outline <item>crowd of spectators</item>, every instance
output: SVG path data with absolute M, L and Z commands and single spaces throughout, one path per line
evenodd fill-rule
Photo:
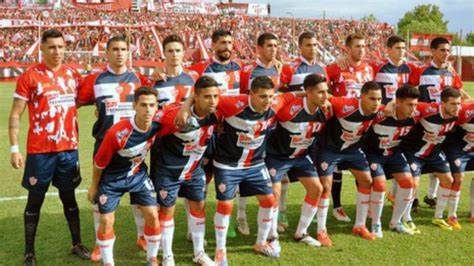
M 228 29 L 232 31 L 235 39 L 236 56 L 244 61 L 254 57 L 257 35 L 263 32 L 272 32 L 279 36 L 281 43 L 281 58 L 289 58 L 297 55 L 297 35 L 303 31 L 310 30 L 315 32 L 321 45 L 322 56 L 326 53 L 336 57 L 343 51 L 345 36 L 356 31 L 367 35 L 369 51 L 375 56 L 377 51 L 383 51 L 383 45 L 385 38 L 394 33 L 393 27 L 385 23 L 368 22 L 353 20 L 332 20 L 262 17 L 234 15 L 171 14 L 160 11 L 152 12 L 143 11 L 139 13 L 133 12 L 108 12 L 88 9 L 66 8 L 60 10 L 50 10 L 46 13 L 40 10 L 20 10 L 16 9 L 0 10 L 0 19 L 26 20 L 35 25 L 28 26 L 18 26 L 0 27 L 0 62 L 30 62 L 36 60 L 35 54 L 26 55 L 26 51 L 38 40 L 38 26 L 40 22 L 42 30 L 52 27 L 60 27 L 66 39 L 68 52 L 66 60 L 73 60 L 84 64 L 99 62 L 101 58 L 91 52 L 98 47 L 102 52 L 106 41 L 112 35 L 127 33 L 130 37 L 134 60 L 143 60 L 154 61 L 159 60 L 160 55 L 152 27 L 161 40 L 170 33 L 180 33 L 187 44 L 187 59 L 191 61 L 200 59 L 192 56 L 197 49 L 197 36 L 200 36 L 206 49 L 210 50 L 211 45 L 210 34 L 218 28 Z

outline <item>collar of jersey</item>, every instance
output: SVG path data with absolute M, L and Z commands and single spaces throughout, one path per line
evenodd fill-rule
M 136 117 L 134 115 L 134 117 L 130 119 L 131 124 L 134 129 L 135 130 L 141 133 L 144 133 L 148 131 L 146 131 L 141 129 L 136 125 L 135 120 Z
M 229 60 L 229 63 L 226 64 L 221 61 L 214 56 L 212 59 L 212 61 L 221 65 L 225 65 L 224 66 L 229 64 L 233 61 Z
M 112 69 L 110 66 L 110 65 L 107 64 L 106 68 L 108 72 L 109 72 L 114 75 L 122 75 L 128 72 L 128 70 L 127 70 L 123 73 L 122 74 L 118 74 L 113 70 Z
M 445 69 L 447 68 L 446 63 L 441 65 L 442 66 L 439 66 L 432 60 L 430 64 L 435 68 L 440 69 Z
M 261 62 L 260 58 L 257 57 L 256 62 L 257 65 L 265 69 L 271 69 L 271 68 L 275 67 L 273 64 L 268 68 Z
M 191 114 L 192 116 L 198 119 L 202 119 L 205 117 L 200 117 L 195 113 L 194 109 L 195 105 L 193 104 L 190 108 Z
M 300 60 L 306 64 L 310 66 L 318 64 L 317 63 L 314 59 L 315 62 L 313 63 L 311 63 L 305 58 L 301 55 L 300 56 Z

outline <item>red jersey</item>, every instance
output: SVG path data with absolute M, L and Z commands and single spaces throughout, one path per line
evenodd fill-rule
M 245 66 L 243 68 L 241 72 L 240 82 L 240 92 L 244 94 L 248 94 L 251 87 L 251 84 L 254 78 L 261 76 L 266 76 L 272 79 L 276 90 L 278 90 L 280 86 L 280 74 L 278 70 L 275 66 L 269 67 L 271 68 L 266 68 L 258 58 L 256 61 Z
M 336 63 L 332 63 L 334 64 L 329 65 L 326 70 L 330 81 L 332 84 L 332 93 L 334 96 L 345 97 L 353 97 L 360 98 L 360 91 L 362 87 L 366 82 L 374 80 L 374 71 L 372 67 L 367 63 L 363 63 L 356 67 L 350 66 L 345 69 L 341 69 Z
M 55 71 L 50 70 L 46 65 L 41 63 L 34 66 L 29 69 L 19 77 L 14 95 L 14 98 L 18 98 L 28 102 L 27 103 L 29 114 L 29 128 L 27 142 L 27 154 L 59 152 L 69 150 L 76 150 L 78 147 L 78 135 L 76 103 L 77 88 L 80 82 L 81 76 L 76 70 L 65 65 L 61 66 L 59 70 Z

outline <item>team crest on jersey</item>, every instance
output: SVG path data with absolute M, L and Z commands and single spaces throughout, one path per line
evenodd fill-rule
M 456 159 L 454 162 L 454 163 L 458 168 L 461 164 L 461 163 L 460 159 Z
M 300 110 L 301 110 L 302 106 L 300 105 L 293 105 L 290 109 L 290 114 L 292 115 Z
M 466 117 L 469 119 L 471 119 L 474 113 L 474 110 L 469 110 L 467 111 L 466 112 Z
M 29 176 L 29 182 L 31 186 L 32 186 L 36 185 L 38 180 L 37 179 L 35 176 L 31 176 L 30 178 Z
M 412 163 L 410 166 L 410 168 L 413 170 L 411 171 L 416 171 L 418 167 L 416 164 L 417 163 Z
M 99 201 L 101 205 L 105 205 L 107 201 L 107 196 L 104 194 L 103 194 L 99 197 Z
M 320 164 L 322 170 L 325 171 L 328 169 L 328 163 L 326 162 L 322 162 L 321 165 Z
M 431 106 L 429 106 L 426 110 L 426 112 L 431 113 L 438 111 L 435 109 L 437 108 L 435 108 Z
M 226 185 L 223 183 L 222 183 L 218 185 L 218 188 L 221 193 L 224 193 L 226 190 Z
M 342 110 L 343 113 L 352 112 L 355 108 L 354 106 L 346 105 L 345 105 Z
M 118 132 L 117 131 L 116 137 L 118 142 L 121 143 L 124 137 L 129 134 L 129 130 L 127 129 L 123 129 L 125 130 L 122 130 Z
M 168 195 L 168 192 L 165 190 L 161 189 L 159 192 L 160 196 L 162 199 L 166 199 Z
M 376 163 L 372 163 L 370 166 L 370 168 L 374 171 L 376 171 L 378 167 L 378 164 Z
M 275 168 L 271 168 L 270 170 L 269 168 L 269 172 L 270 176 L 275 177 L 276 173 L 277 172 Z
M 242 108 L 240 107 L 244 106 L 244 103 L 245 102 L 239 101 L 235 104 L 237 108 Z

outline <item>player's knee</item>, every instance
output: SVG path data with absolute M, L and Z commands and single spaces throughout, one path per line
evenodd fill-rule
M 174 215 L 171 209 L 172 208 L 160 207 L 158 214 L 158 218 L 160 222 L 163 222 L 172 220 Z
M 449 173 L 445 174 L 442 174 L 438 176 L 438 177 L 440 181 L 440 185 L 444 187 L 449 188 L 451 187 L 454 181 L 454 180 L 453 176 Z
M 405 189 L 409 189 L 414 187 L 415 186 L 414 182 L 412 178 L 408 176 L 403 176 L 397 180 L 398 185 L 402 188 Z
M 204 201 L 198 202 L 193 201 L 189 201 L 189 211 L 192 216 L 200 218 L 204 218 L 205 216 L 205 205 Z
M 377 192 L 385 192 L 386 190 L 386 180 L 384 179 L 375 179 L 373 182 L 372 189 Z
M 231 200 L 227 201 L 218 201 L 217 204 L 217 213 L 224 215 L 229 215 L 232 213 L 233 205 L 233 201 Z
M 275 206 L 276 205 L 276 201 L 274 196 L 273 194 L 269 194 L 259 198 L 259 206 L 263 208 L 271 208 Z

